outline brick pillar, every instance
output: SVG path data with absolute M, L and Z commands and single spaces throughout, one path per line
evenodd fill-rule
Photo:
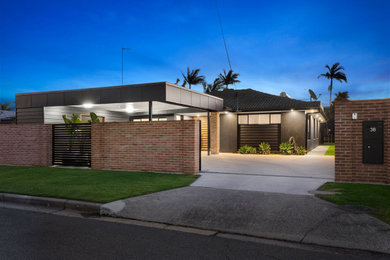
M 210 150 L 211 154 L 219 154 L 220 144 L 220 119 L 219 112 L 211 112 L 210 115 Z

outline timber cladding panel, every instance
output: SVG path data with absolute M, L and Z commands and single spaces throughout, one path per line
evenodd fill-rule
M 141 122 L 126 122 L 92 123 L 92 168 L 97 169 L 109 169 L 139 171 L 146 171 L 193 174 L 199 172 L 200 154 L 200 150 L 199 121 L 189 120 L 181 121 L 163 121 Z
M 32 124 L 11 124 L 9 125 L 0 125 L 0 164 L 9 165 L 22 165 L 45 166 L 51 165 L 52 149 L 52 125 Z
M 208 149 L 208 122 L 207 117 L 194 117 L 195 120 L 200 120 L 201 124 L 201 147 L 202 151 L 207 151 Z
M 336 181 L 357 182 L 390 183 L 390 99 L 383 99 L 379 100 L 343 101 L 335 102 L 335 175 Z M 384 122 L 384 164 L 363 164 L 363 121 L 380 120 Z M 352 113 L 357 113 L 357 120 L 352 119 Z

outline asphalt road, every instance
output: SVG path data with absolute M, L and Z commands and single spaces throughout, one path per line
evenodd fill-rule
M 0 208 L 0 259 L 388 259 L 389 256 L 382 255 L 361 253 L 357 254 L 340 250 L 314 249 L 306 249 L 262 243 L 245 241 L 166 230 L 104 221 L 88 218 L 68 217 L 38 212 L 4 208 Z

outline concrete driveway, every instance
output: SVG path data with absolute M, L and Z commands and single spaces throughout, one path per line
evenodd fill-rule
M 365 214 L 358 210 L 345 207 L 340 207 L 319 199 L 313 196 L 290 195 L 249 191 L 207 188 L 201 187 L 185 187 L 126 199 L 104 204 L 101 208 L 101 213 L 105 215 L 191 227 L 245 235 L 305 243 L 347 248 L 362 249 L 390 253 L 390 226 L 383 222 Z
M 229 153 L 223 153 L 218 155 L 202 156 L 202 175 L 192 186 L 240 190 L 271 192 L 301 195 L 311 195 L 310 191 L 316 190 L 320 186 L 325 183 L 330 181 L 334 181 L 334 156 L 324 156 L 328 146 L 319 146 L 305 156 L 289 155 L 245 155 Z

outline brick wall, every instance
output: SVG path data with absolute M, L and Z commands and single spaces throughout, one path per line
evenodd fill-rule
M 52 138 L 52 129 L 51 125 L 33 124 L 12 124 L 8 125 L 0 125 L 0 164 L 9 165 L 36 165 L 47 166 L 52 164 L 52 152 L 51 148 Z
M 164 121 L 142 122 L 130 122 L 96 123 L 92 124 L 92 168 L 97 169 L 114 169 L 123 170 L 164 172 L 193 174 L 199 172 L 199 128 L 200 126 L 199 121 L 189 120 L 181 121 Z
M 335 175 L 336 181 L 361 182 L 390 183 L 390 99 L 383 99 L 379 100 L 343 101 L 335 102 Z M 384 120 L 384 164 L 366 164 L 362 163 L 363 157 L 363 120 Z M 358 120 L 352 120 L 352 113 L 358 113 Z

